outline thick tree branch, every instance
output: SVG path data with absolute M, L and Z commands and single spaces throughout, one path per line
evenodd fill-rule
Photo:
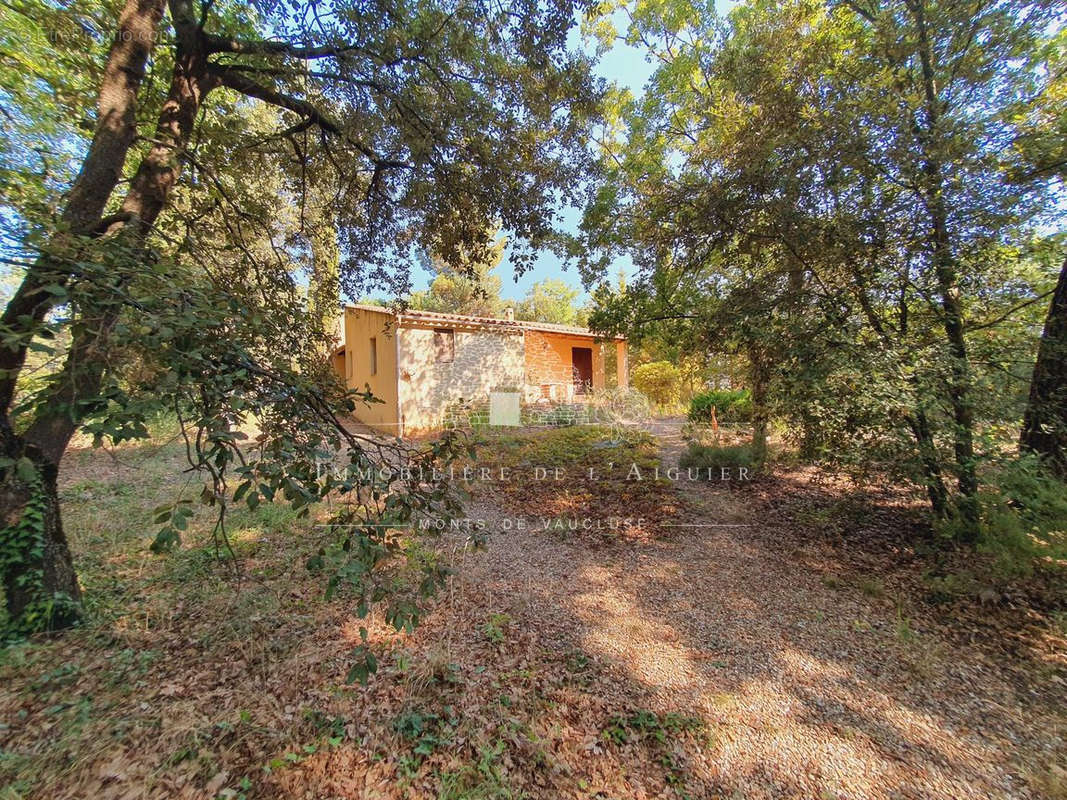
M 342 138 L 354 147 L 375 165 L 376 171 L 393 168 L 406 168 L 411 166 L 408 162 L 386 158 L 376 153 L 372 148 L 348 135 L 339 124 L 311 103 L 260 84 L 244 75 L 241 70 L 219 65 L 211 65 L 210 69 L 213 75 L 225 86 L 242 94 L 290 111 L 313 123 L 322 130 Z
M 76 237 L 94 235 L 109 199 L 121 177 L 127 154 L 136 134 L 137 96 L 163 11 L 163 0 L 127 0 L 120 15 L 97 100 L 97 127 L 80 171 L 69 193 L 62 215 L 63 231 L 53 238 L 53 247 L 36 261 L 5 308 L 0 323 L 5 331 L 17 334 L 12 345 L 0 347 L 0 413 L 5 420 L 13 399 L 18 375 L 25 361 L 26 348 L 34 332 L 54 305 L 57 297 L 50 287 L 65 285 L 68 274 L 63 265 L 64 260 L 80 258 L 85 245 Z
M 205 37 L 208 53 L 226 53 L 250 55 L 280 55 L 305 60 L 312 60 L 339 56 L 350 53 L 367 52 L 358 45 L 346 43 L 308 47 L 298 47 L 289 42 L 268 40 L 247 40 L 208 34 Z
M 992 327 L 1008 319 L 1019 311 L 1044 300 L 1054 294 L 1055 288 L 1016 305 L 1005 312 L 992 319 L 979 324 L 974 324 L 966 326 L 966 330 L 968 333 Z
M 874 12 L 865 8 L 858 3 L 851 0 L 845 0 L 844 4 L 866 20 L 871 23 L 875 23 L 875 17 Z

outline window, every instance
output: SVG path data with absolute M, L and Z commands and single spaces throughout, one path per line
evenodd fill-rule
M 369 357 L 370 375 L 377 375 L 377 347 L 376 338 L 372 337 L 370 341 Z
M 448 363 L 453 362 L 455 353 L 455 341 L 454 330 L 450 329 L 434 329 L 434 344 L 436 355 L 436 361 L 440 363 Z

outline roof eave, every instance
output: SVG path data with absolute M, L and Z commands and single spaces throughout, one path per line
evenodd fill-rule
M 369 311 L 386 314 L 395 318 L 398 326 L 446 324 L 455 327 L 516 333 L 527 330 L 532 330 L 542 333 L 602 340 L 626 341 L 624 335 L 600 335 L 586 328 L 563 326 L 555 326 L 550 323 L 540 323 L 529 321 L 500 319 L 467 315 L 415 310 L 397 311 L 389 307 L 374 306 L 367 304 L 349 304 L 344 307 L 348 309 Z

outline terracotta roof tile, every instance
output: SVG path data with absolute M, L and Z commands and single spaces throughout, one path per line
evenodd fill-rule
M 604 338 L 587 328 L 582 327 L 549 323 L 506 319 L 410 309 L 399 312 L 391 307 L 366 304 L 347 304 L 347 308 L 379 312 L 397 317 L 401 325 L 407 322 L 451 323 L 500 330 L 533 330 L 560 333 L 595 338 Z M 623 339 L 626 337 L 617 336 L 616 339 Z

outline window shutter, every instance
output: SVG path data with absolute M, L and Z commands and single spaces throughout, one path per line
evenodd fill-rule
M 455 339 L 454 330 L 450 329 L 434 329 L 434 344 L 436 356 L 436 361 L 440 363 L 450 363 L 454 361 L 455 349 Z

